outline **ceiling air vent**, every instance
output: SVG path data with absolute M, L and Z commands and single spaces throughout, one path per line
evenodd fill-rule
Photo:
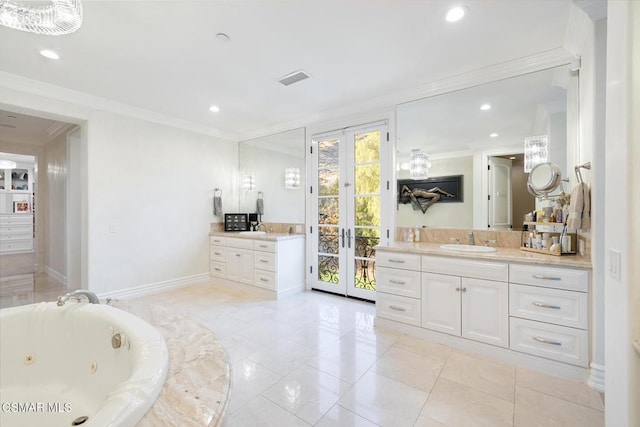
M 293 84 L 306 79 L 310 77 L 309 75 L 304 72 L 300 70 L 301 71 L 296 71 L 285 76 L 279 79 L 277 81 L 285 86 L 289 86 Z

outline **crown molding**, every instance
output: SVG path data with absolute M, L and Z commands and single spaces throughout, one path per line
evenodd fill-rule
M 230 141 L 238 141 L 238 134 L 227 132 L 221 130 L 153 111 L 133 106 L 105 98 L 51 84 L 10 73 L 0 71 L 0 87 L 45 97 L 74 104 L 91 109 L 101 110 L 112 113 L 131 117 L 180 129 L 211 136 Z
M 356 115 L 371 115 L 376 112 L 395 110 L 397 105 L 445 93 L 551 68 L 562 65 L 570 64 L 576 57 L 571 52 L 562 47 L 532 55 L 496 64 L 428 83 L 424 85 L 370 99 L 339 108 L 324 111 L 317 114 L 278 125 L 240 134 L 240 140 L 252 139 L 303 126 L 314 126 L 320 123 L 336 121 Z

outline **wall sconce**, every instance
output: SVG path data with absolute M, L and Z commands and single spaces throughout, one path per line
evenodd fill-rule
M 529 137 L 524 139 L 524 172 L 529 173 L 535 165 L 547 162 L 548 160 L 548 135 L 543 135 L 541 136 Z
M 250 191 L 255 189 L 255 178 L 253 174 L 244 174 L 242 180 L 242 189 L 246 191 Z
M 426 153 L 422 152 L 418 149 L 413 149 L 410 155 L 410 160 L 409 164 L 410 176 L 411 179 L 424 179 L 428 178 L 428 170 L 432 164 L 428 161 L 428 157 Z
M 300 168 L 285 168 L 285 189 L 300 189 Z

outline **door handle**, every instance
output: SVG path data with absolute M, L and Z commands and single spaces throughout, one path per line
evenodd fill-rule
M 342 229 L 341 230 L 341 245 L 343 249 L 345 246 L 345 232 L 344 228 Z
M 351 230 L 349 229 L 347 229 L 347 247 L 350 248 L 351 246 Z

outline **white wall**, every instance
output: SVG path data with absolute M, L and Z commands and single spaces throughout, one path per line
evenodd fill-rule
M 606 191 L 603 195 L 606 218 L 604 246 L 607 266 L 612 262 L 611 251 L 619 251 L 621 258 L 620 278 L 616 278 L 611 274 L 604 274 L 605 310 L 606 409 L 605 414 L 607 426 L 627 427 L 640 425 L 640 355 L 633 351 L 632 341 L 640 339 L 640 269 L 638 265 L 640 254 L 638 218 L 640 214 L 640 200 L 637 189 L 640 178 L 637 162 L 640 157 L 640 149 L 637 142 L 640 137 L 640 18 L 640 2 L 630 1 L 609 1 L 608 6 L 607 43 L 606 145 Z
M 224 188 L 228 203 L 237 207 L 237 144 L 217 138 L 89 107 L 82 96 L 42 84 L 37 87 L 38 94 L 28 85 L 5 86 L 3 80 L 0 84 L 0 107 L 21 113 L 81 124 L 82 143 L 86 149 L 86 158 L 83 162 L 82 203 L 82 252 L 86 257 L 83 263 L 82 286 L 99 293 L 106 293 L 163 282 L 176 283 L 208 277 L 208 235 L 210 223 L 216 220 L 212 214 L 213 188 Z
M 209 272 L 208 238 L 209 226 L 214 219 L 212 215 L 212 196 L 215 187 L 224 188 L 231 199 L 226 201 L 234 203 L 232 187 L 237 168 L 237 144 L 223 142 L 211 137 L 110 113 L 95 111 L 89 119 L 88 155 L 89 191 L 89 289 L 99 293 L 130 288 L 142 285 L 186 278 Z
M 474 179 L 473 168 L 473 156 L 468 156 L 438 159 L 430 159 L 431 165 L 429 176 L 434 177 L 456 175 L 463 175 L 463 203 L 435 203 L 423 214 L 421 210 L 414 210 L 410 204 L 400 204 L 396 216 L 396 226 L 423 226 L 450 228 L 473 228 L 473 183 Z M 409 179 L 409 171 L 400 170 L 397 175 L 397 179 Z
M 52 141 L 46 144 L 44 148 L 44 158 L 39 166 L 45 168 L 46 180 L 40 181 L 39 189 L 44 192 L 44 206 L 43 204 L 45 223 L 44 256 L 45 269 L 50 275 L 66 284 L 67 270 L 66 247 L 67 183 L 68 170 L 67 161 L 67 151 L 66 134 L 61 134 Z

